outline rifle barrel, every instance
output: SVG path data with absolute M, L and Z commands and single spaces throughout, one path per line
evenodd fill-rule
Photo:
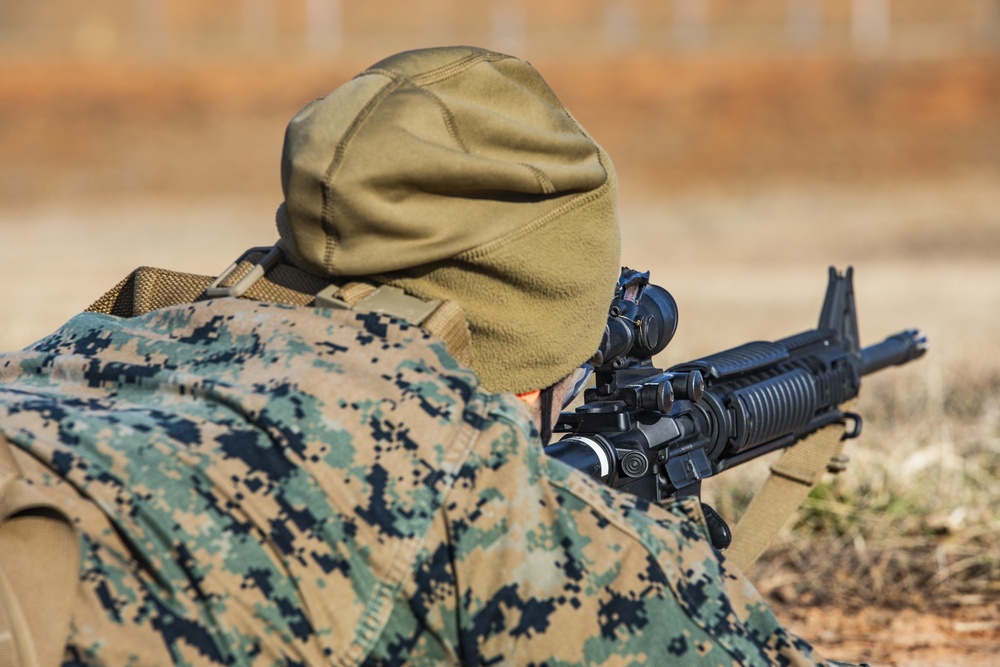
M 925 334 L 917 329 L 909 329 L 888 337 L 882 342 L 866 347 L 862 351 L 862 358 L 861 375 L 867 375 L 892 365 L 902 365 L 923 355 L 928 350 L 928 343 Z

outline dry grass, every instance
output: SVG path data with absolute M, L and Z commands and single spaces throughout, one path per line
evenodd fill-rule
M 790 529 L 750 574 L 762 589 L 783 602 L 814 604 L 904 606 L 935 609 L 1000 602 L 1000 518 L 998 511 L 1000 464 L 1000 375 L 995 370 L 980 374 L 949 373 L 949 379 L 927 378 L 926 383 L 911 383 L 901 392 L 898 379 L 882 378 L 870 382 L 860 408 L 869 419 L 864 441 L 852 447 L 852 464 L 847 472 L 816 487 Z

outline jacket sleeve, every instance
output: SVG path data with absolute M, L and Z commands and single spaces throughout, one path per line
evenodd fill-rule
M 826 665 L 809 644 L 785 631 L 751 584 L 708 544 L 698 502 L 691 499 L 660 508 L 602 486 L 543 454 L 533 430 L 510 409 L 495 406 L 455 480 L 429 536 L 412 579 L 401 592 L 400 607 L 418 615 L 417 628 L 403 632 L 391 623 L 382 639 L 381 651 L 394 642 L 397 650 L 406 643 L 410 661 L 420 663 L 420 657 L 471 664 L 516 664 Z

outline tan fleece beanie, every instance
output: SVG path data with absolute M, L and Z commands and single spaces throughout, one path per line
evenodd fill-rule
M 619 271 L 619 243 L 614 172 L 610 159 L 570 115 L 531 65 L 509 56 L 470 47 L 448 47 L 406 52 L 383 60 L 327 96 L 308 105 L 293 118 L 286 132 L 281 172 L 285 203 L 278 209 L 277 226 L 288 256 L 304 270 L 335 279 L 354 277 L 395 285 L 422 299 L 456 300 L 462 307 L 470 324 L 473 366 L 487 390 L 521 393 L 550 386 L 592 356 L 599 344 Z

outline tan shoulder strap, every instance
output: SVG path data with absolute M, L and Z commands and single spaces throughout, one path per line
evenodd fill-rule
M 473 356 L 471 344 L 471 334 L 465 314 L 461 307 L 457 302 L 449 300 L 441 303 L 424 321 L 421 326 L 443 340 L 450 354 L 460 363 L 465 366 L 470 366 L 473 361 Z
M 88 307 L 86 311 L 113 315 L 120 317 L 131 317 L 144 314 L 160 308 L 196 301 L 212 281 L 212 277 L 177 272 L 151 267 L 139 267 Z
M 316 294 L 315 305 L 322 307 L 386 313 L 429 331 L 443 340 L 450 354 L 462 364 L 468 365 L 472 362 L 471 336 L 468 324 L 461 306 L 455 301 L 426 301 L 408 294 L 396 287 L 355 281 L 341 286 L 331 284 Z
M 774 541 L 791 516 L 801 507 L 811 490 L 820 479 L 824 471 L 838 471 L 830 465 L 842 457 L 844 427 L 838 423 L 823 428 L 785 450 L 770 469 L 770 475 L 753 499 L 733 530 L 732 542 L 725 555 L 742 570 L 749 568 Z
M 79 539 L 69 519 L 36 488 L 24 481 L 9 443 L 0 435 L 0 667 L 54 667 L 61 663 L 79 576 Z
M 267 271 L 261 269 L 273 248 L 251 248 L 217 278 L 201 275 L 178 272 L 152 267 L 141 267 L 137 269 L 88 307 L 87 311 L 126 317 L 141 315 L 165 307 L 195 302 L 207 298 L 229 296 L 294 305 L 311 305 L 317 292 L 328 285 L 327 281 L 288 264 L 271 262 Z
M 406 294 L 397 288 L 358 281 L 337 285 L 282 261 L 281 244 L 270 247 L 256 247 L 247 251 L 216 278 L 149 267 L 139 267 L 90 306 L 87 311 L 126 317 L 141 315 L 160 308 L 194 302 L 208 298 L 232 297 L 294 305 L 352 309 L 385 313 L 426 329 L 443 340 L 449 352 L 462 364 L 471 364 L 471 336 L 465 315 L 458 303 L 453 301 L 425 301 Z

